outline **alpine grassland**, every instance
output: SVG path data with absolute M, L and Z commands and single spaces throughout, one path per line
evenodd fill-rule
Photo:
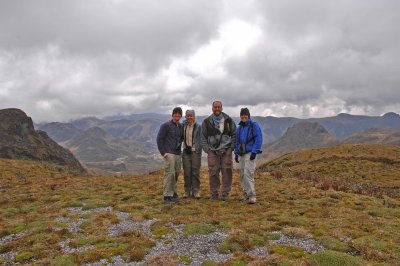
M 242 195 L 239 172 L 235 169 L 232 193 L 227 201 L 209 199 L 208 171 L 204 169 L 201 173 L 201 199 L 181 198 L 177 204 L 164 205 L 162 200 L 163 172 L 159 171 L 141 175 L 81 176 L 56 165 L 41 162 L 0 159 L 0 264 L 13 265 L 81 265 L 95 263 L 102 265 L 113 262 L 117 265 L 241 265 L 400 265 L 400 147 L 379 145 L 340 145 L 287 154 L 259 166 L 255 176 L 257 203 L 251 206 L 241 199 Z M 181 173 L 178 182 L 178 193 L 183 194 L 183 178 Z

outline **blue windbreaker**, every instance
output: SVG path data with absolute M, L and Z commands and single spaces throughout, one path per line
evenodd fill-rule
M 236 129 L 236 140 L 234 152 L 236 156 L 238 153 L 240 143 L 246 142 L 246 153 L 251 152 L 251 153 L 255 153 L 257 154 L 262 152 L 261 147 L 263 142 L 262 133 L 261 129 L 257 122 L 254 122 L 250 119 L 248 119 L 244 125 L 242 121 L 239 123 L 237 128 Z

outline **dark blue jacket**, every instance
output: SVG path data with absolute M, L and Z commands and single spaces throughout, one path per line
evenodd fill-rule
M 183 139 L 183 128 L 182 124 L 178 123 L 177 124 L 170 120 L 161 125 L 157 137 L 157 142 L 158 150 L 163 157 L 165 153 L 168 153 L 180 155 L 181 153 L 181 147 Z
M 250 118 L 245 122 L 247 123 L 240 122 L 238 127 L 236 129 L 236 140 L 234 152 L 236 156 L 238 153 L 240 143 L 246 142 L 246 153 L 251 152 L 251 153 L 255 153 L 257 154 L 262 152 L 261 147 L 263 142 L 262 133 L 261 129 L 257 122 L 253 122 Z

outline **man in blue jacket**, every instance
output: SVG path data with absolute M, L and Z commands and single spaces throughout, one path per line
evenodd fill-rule
M 241 182 L 245 198 L 250 205 L 256 203 L 256 194 L 254 184 L 254 176 L 256 165 L 256 158 L 257 154 L 262 153 L 261 148 L 263 140 L 262 137 L 262 132 L 257 122 L 253 122 L 250 118 L 250 113 L 248 108 L 241 108 L 240 115 L 241 121 L 238 126 L 236 130 L 236 140 L 234 154 L 235 152 L 235 161 L 239 163 Z
M 172 115 L 172 119 L 168 121 L 161 125 L 157 137 L 157 143 L 158 149 L 160 153 L 164 158 L 164 173 L 163 188 L 164 204 L 172 204 L 178 200 L 177 187 L 177 182 L 179 174 L 181 167 L 181 147 L 183 139 L 183 127 L 179 122 L 182 116 L 182 110 L 179 106 L 173 109 Z

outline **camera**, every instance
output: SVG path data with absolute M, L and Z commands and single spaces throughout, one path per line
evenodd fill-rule
M 238 154 L 241 156 L 245 154 L 246 154 L 246 143 L 242 142 L 244 143 L 240 143 L 238 151 Z
M 190 146 L 186 146 L 185 149 L 185 153 L 188 154 L 192 154 L 192 147 Z

